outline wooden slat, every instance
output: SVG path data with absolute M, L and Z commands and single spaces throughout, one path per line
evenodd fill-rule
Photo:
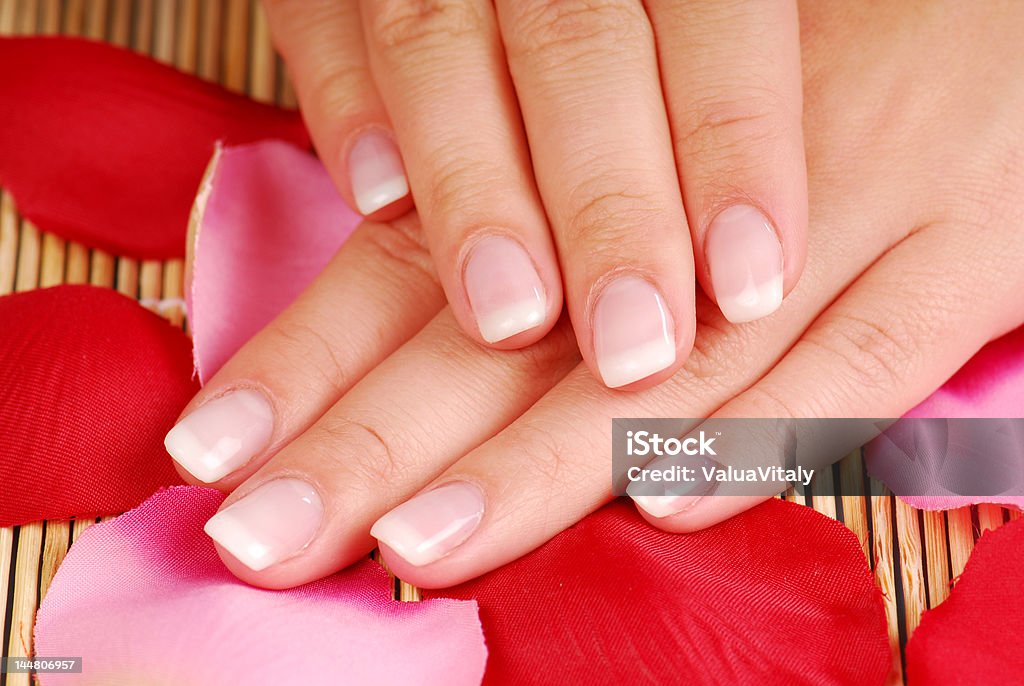
M 966 507 L 946 511 L 947 525 L 947 538 L 949 547 L 951 568 L 951 578 L 955 580 L 963 571 L 965 565 L 974 547 L 974 536 L 970 507 Z
M 927 573 L 928 591 L 928 607 L 932 609 L 947 598 L 950 590 L 950 571 L 948 559 L 948 546 L 945 517 L 943 512 L 926 511 L 922 513 L 923 531 L 925 546 L 925 561 Z
M 14 561 L 15 571 L 12 608 L 8 623 L 7 649 L 4 655 L 11 656 L 28 657 L 33 655 L 32 644 L 34 620 L 37 607 L 39 570 L 41 559 L 44 522 L 34 522 L 17 527 L 17 556 Z M 7 674 L 7 686 L 29 686 L 31 679 L 28 673 Z
M 843 512 L 843 522 L 857 536 L 866 559 L 872 560 L 870 549 L 871 543 L 867 517 L 867 500 L 863 476 L 861 451 L 857 449 L 840 462 L 840 489 Z
M 927 603 L 921 530 L 919 525 L 918 512 L 899 498 L 894 498 L 897 542 L 899 551 L 901 582 L 903 597 L 906 636 L 910 637 L 919 624 L 921 615 L 927 607 Z

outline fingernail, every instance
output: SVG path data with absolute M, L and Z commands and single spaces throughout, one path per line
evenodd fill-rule
M 733 323 L 748 322 L 767 316 L 779 308 L 783 297 L 783 258 L 782 249 L 776 233 L 768 219 L 755 208 L 745 205 L 736 205 L 721 212 L 709 226 L 706 250 L 712 284 L 718 305 L 726 318 Z
M 594 342 L 598 368 L 604 383 L 611 388 L 623 386 L 651 375 L 672 365 L 676 358 L 676 348 L 673 319 L 657 289 L 647 281 L 636 277 L 628 276 L 617 279 L 603 289 L 595 308 L 594 323 Z
M 408 195 L 409 189 L 400 153 L 393 140 L 387 135 L 379 131 L 370 130 L 363 133 L 356 141 L 349 152 L 349 175 L 358 211 L 363 215 L 368 215 Z
M 315 489 L 307 483 L 298 479 L 280 478 L 263 484 L 241 499 L 213 516 L 204 526 L 204 531 L 217 543 L 242 563 L 254 571 L 260 571 L 299 552 L 309 544 L 319 528 L 323 512 L 321 501 Z
M 509 238 L 498 236 L 491 236 L 479 240 L 473 247 L 466 264 L 464 282 L 469 300 L 481 335 L 487 342 L 494 343 L 540 325 L 545 318 L 546 298 L 544 287 L 529 255 L 519 243 Z
M 390 548 L 411 565 L 422 566 L 440 559 L 466 540 L 474 531 L 483 517 L 484 509 L 484 497 L 479 488 L 466 482 L 450 482 L 414 497 L 383 516 L 372 526 L 371 535 Z
M 189 414 L 170 430 L 164 441 L 165 448 L 175 461 L 196 478 L 205 483 L 214 483 L 246 463 L 253 457 L 267 447 L 273 430 L 273 412 L 270 404 L 261 392 L 248 389 L 239 389 L 208 402 Z
M 632 496 L 633 501 L 648 514 L 656 518 L 662 518 L 677 514 L 694 505 L 703 496 L 683 496 L 662 495 L 658 496 Z

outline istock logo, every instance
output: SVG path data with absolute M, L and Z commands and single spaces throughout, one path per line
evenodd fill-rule
M 717 455 L 712 446 L 717 437 L 707 437 L 703 430 L 699 432 L 699 436 L 682 439 L 674 437 L 663 438 L 656 433 L 645 431 L 631 431 L 626 432 L 627 444 L 627 454 L 633 456 L 676 456 L 682 454 L 691 456 L 698 455 Z

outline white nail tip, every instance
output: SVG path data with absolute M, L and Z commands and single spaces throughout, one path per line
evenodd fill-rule
M 675 363 L 676 353 L 674 342 L 665 338 L 659 338 L 611 355 L 598 355 L 598 368 L 605 385 L 610 388 L 617 388 L 643 379 L 667 368 Z
M 364 190 L 355 193 L 357 208 L 362 215 L 369 215 L 387 206 L 409 194 L 409 188 L 407 180 L 404 175 L 399 175 Z
M 276 557 L 272 553 L 271 547 L 257 539 L 244 524 L 227 509 L 213 516 L 204 526 L 204 532 L 229 552 L 233 556 L 253 571 L 261 571 L 269 567 L 277 561 Z
M 544 303 L 535 298 L 510 305 L 477 318 L 478 327 L 482 337 L 489 343 L 493 343 L 504 340 L 522 332 L 536 327 L 543 323 L 545 315 L 545 308 Z
M 164 441 L 165 448 L 175 461 L 195 478 L 204 483 L 215 483 L 234 470 L 232 464 L 224 459 L 224 455 L 237 453 L 241 446 L 241 441 L 227 437 L 222 438 L 213 449 L 208 449 L 186 425 L 178 424 L 168 433 Z
M 645 512 L 655 518 L 662 518 L 677 514 L 679 506 L 678 504 L 679 496 L 631 496 L 632 500 Z
M 745 323 L 765 317 L 775 312 L 781 305 L 783 298 L 783 276 L 779 274 L 768 281 L 758 284 L 750 280 L 739 293 L 719 298 L 719 306 L 724 316 L 732 323 Z

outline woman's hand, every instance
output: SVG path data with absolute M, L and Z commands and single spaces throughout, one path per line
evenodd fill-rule
M 709 300 L 699 298 L 696 352 L 668 382 L 636 394 L 610 392 L 579 365 L 566 322 L 536 346 L 510 353 L 492 352 L 462 337 L 435 280 L 413 219 L 361 227 L 307 293 L 236 355 L 197 396 L 167 442 L 178 463 L 231 494 L 208 526 L 227 565 L 244 580 L 271 588 L 305 583 L 348 565 L 372 548 L 375 535 L 395 573 L 423 587 L 445 586 L 478 575 L 530 551 L 610 498 L 612 417 L 803 417 L 898 416 L 928 395 L 986 342 L 1024 323 L 1024 212 L 1018 198 L 1024 185 L 1023 56 L 1018 47 L 1024 12 L 1019 2 L 963 4 L 934 1 L 913 5 L 810 3 L 804 8 L 806 115 L 812 215 L 807 270 L 777 315 L 740 328 L 729 324 Z M 705 497 L 696 501 L 660 500 L 639 502 L 651 524 L 672 532 L 711 525 L 752 504 L 754 499 Z
M 565 297 L 578 346 L 588 367 L 609 387 L 646 388 L 669 377 L 688 357 L 695 332 L 694 275 L 732 322 L 750 321 L 772 313 L 798 279 L 804 260 L 807 202 L 801 115 L 800 59 L 796 0 L 600 0 L 265 0 L 272 33 L 293 77 L 304 115 L 322 159 L 345 198 L 363 214 L 377 220 L 396 218 L 410 209 L 410 186 L 437 272 L 456 321 L 475 341 L 506 350 L 538 342 L 558 321 Z

